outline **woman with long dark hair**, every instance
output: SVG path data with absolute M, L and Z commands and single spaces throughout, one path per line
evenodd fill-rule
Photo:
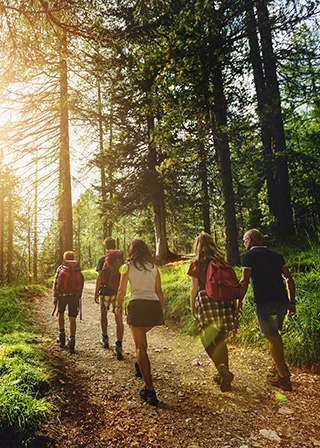
M 156 325 L 161 325 L 164 323 L 163 314 L 163 294 L 162 294 L 160 273 L 154 263 L 152 255 L 148 247 L 144 241 L 137 239 L 131 242 L 128 247 L 126 264 L 123 265 L 117 297 L 117 304 L 116 313 L 120 313 L 123 301 L 126 294 L 127 285 L 129 280 L 131 291 L 131 295 L 128 308 L 127 322 L 129 325 L 132 333 L 136 348 L 137 364 L 136 362 L 137 377 L 141 373 L 145 383 L 145 388 L 140 391 L 141 398 L 151 405 L 157 406 L 158 400 L 153 385 L 151 373 L 150 363 L 147 352 L 147 332 Z
M 222 392 L 231 391 L 231 383 L 234 377 L 233 373 L 229 369 L 228 350 L 225 341 L 227 334 L 237 329 L 238 324 L 236 303 L 234 301 L 214 300 L 209 298 L 205 292 L 206 278 L 206 274 L 209 263 L 217 264 L 221 266 L 225 265 L 223 254 L 209 234 L 203 232 L 196 237 L 194 249 L 196 254 L 187 273 L 191 277 L 190 298 L 191 311 L 194 316 L 196 314 L 195 309 L 197 308 L 197 318 L 198 326 L 202 343 L 206 351 L 214 363 L 218 371 L 218 375 L 215 376 L 215 380 L 219 383 Z M 203 307 L 195 307 L 202 299 Z M 201 315 L 205 308 L 205 317 Z

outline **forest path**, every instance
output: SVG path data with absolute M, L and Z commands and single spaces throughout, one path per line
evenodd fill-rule
M 149 346 L 148 350 L 155 386 L 160 404 L 157 408 L 151 407 L 140 399 L 139 392 L 144 382 L 134 376 L 135 349 L 129 327 L 125 323 L 125 332 L 123 344 L 124 360 L 118 362 L 114 354 L 115 336 L 114 315 L 109 311 L 109 339 L 111 350 L 104 350 L 99 343 L 100 332 L 99 307 L 93 300 L 95 281 L 86 281 L 83 295 L 83 322 L 77 320 L 76 353 L 71 355 L 66 349 L 61 349 L 56 342 L 57 334 L 57 318 L 50 316 L 53 308 L 51 292 L 47 292 L 35 305 L 34 314 L 36 322 L 44 337 L 43 347 L 49 354 L 57 370 L 57 377 L 51 392 L 54 405 L 52 414 L 42 427 L 43 438 L 38 441 L 37 447 L 58 448 L 129 447 L 194 448 L 315 447 L 320 445 L 320 423 L 319 419 L 320 385 L 320 376 L 293 370 L 292 378 L 294 390 L 277 397 L 276 390 L 267 385 L 265 378 L 267 368 L 271 363 L 269 356 L 253 349 L 229 346 L 230 366 L 235 375 L 232 392 L 222 393 L 213 380 L 214 369 L 199 340 L 182 334 L 170 326 L 156 327 L 148 333 Z M 68 336 L 68 320 L 66 315 L 66 333 Z

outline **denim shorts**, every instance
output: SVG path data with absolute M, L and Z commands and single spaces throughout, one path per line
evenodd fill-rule
M 282 329 L 283 322 L 288 310 L 288 301 L 282 301 L 280 302 L 269 302 L 261 304 L 256 304 L 256 311 L 260 329 L 262 335 L 267 338 L 269 336 L 276 336 Z

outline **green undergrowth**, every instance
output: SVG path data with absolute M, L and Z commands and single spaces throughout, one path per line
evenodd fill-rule
M 27 446 L 29 440 L 33 438 L 37 430 L 39 423 L 50 411 L 50 406 L 45 396 L 50 384 L 50 375 L 45 363 L 45 357 L 38 347 L 39 336 L 33 326 L 30 311 L 30 307 L 35 297 L 43 292 L 44 288 L 36 286 L 28 287 L 0 288 L 0 434 L 1 440 L 6 440 L 7 446 L 11 446 L 11 443 L 21 443 L 21 446 Z
M 282 334 L 285 348 L 286 359 L 294 366 L 319 368 L 320 358 L 320 298 L 319 294 L 320 286 L 320 245 L 316 242 L 311 243 L 310 241 L 303 245 L 296 241 L 292 240 L 281 246 L 266 244 L 272 249 L 282 253 L 293 275 L 296 285 L 296 315 L 290 318 L 286 317 Z M 185 332 L 191 335 L 197 335 L 196 326 L 190 312 L 190 301 L 189 297 L 190 279 L 186 274 L 191 260 L 160 268 L 165 302 L 165 313 L 166 319 L 175 323 Z M 230 339 L 231 343 L 266 349 L 267 345 L 265 339 L 261 336 L 257 322 L 251 287 L 250 285 L 244 301 L 238 334 Z M 241 275 L 241 268 L 235 267 L 239 280 Z

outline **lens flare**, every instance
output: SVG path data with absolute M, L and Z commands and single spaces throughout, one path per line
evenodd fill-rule
M 283 394 L 279 392 L 275 392 L 275 397 L 281 401 L 284 402 L 288 401 L 287 400 L 287 399 Z
M 128 265 L 126 264 L 122 264 L 124 265 L 120 266 L 119 270 L 120 274 L 125 274 L 128 270 Z

